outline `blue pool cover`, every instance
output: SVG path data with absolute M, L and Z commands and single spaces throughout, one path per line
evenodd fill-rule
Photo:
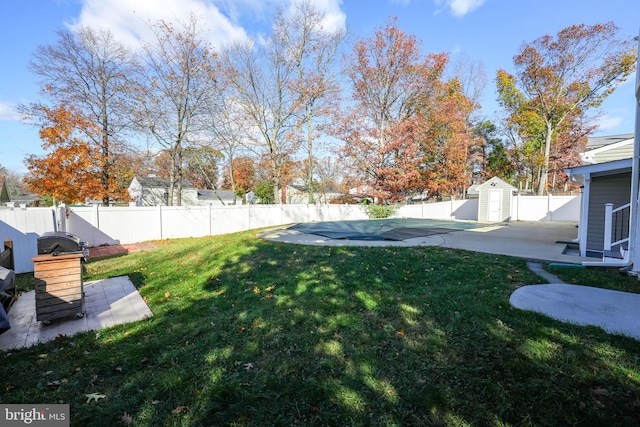
M 361 240 L 373 241 L 378 240 L 385 240 L 400 241 L 415 238 L 475 228 L 480 226 L 473 223 L 441 220 L 408 218 L 404 219 L 398 218 L 388 219 L 344 221 L 334 221 L 311 223 L 302 223 L 294 225 L 288 228 L 307 234 L 314 234 L 332 239 Z

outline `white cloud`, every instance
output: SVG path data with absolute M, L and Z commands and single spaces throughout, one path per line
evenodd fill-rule
M 461 17 L 473 11 L 478 8 L 484 4 L 485 0 L 434 0 L 437 6 L 449 9 L 452 15 L 457 17 Z
M 15 110 L 13 105 L 5 102 L 0 101 L 0 121 L 21 121 L 21 115 L 17 112 Z
M 149 40 L 153 37 L 148 24 L 153 24 L 162 19 L 169 22 L 186 21 L 190 13 L 194 13 L 202 19 L 205 38 L 216 47 L 231 40 L 247 38 L 245 30 L 241 27 L 231 22 L 211 1 L 201 0 L 166 0 L 153 2 L 146 0 L 84 0 L 80 15 L 76 21 L 68 26 L 72 29 L 81 25 L 91 26 L 95 28 L 108 28 L 117 39 L 133 48 L 137 48 L 141 40 Z
M 325 16 L 323 24 L 323 28 L 329 31 L 346 30 L 346 14 L 341 9 L 342 0 L 314 0 L 313 2 L 318 10 L 325 13 Z
M 621 125 L 623 122 L 623 117 L 617 116 L 613 116 L 606 114 L 597 119 L 598 132 L 607 131 L 614 129 Z

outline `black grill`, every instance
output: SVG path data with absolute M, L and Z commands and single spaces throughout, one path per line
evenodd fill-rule
M 84 253 L 86 258 L 86 242 L 81 241 L 79 237 L 67 232 L 57 231 L 59 232 L 44 232 L 37 240 L 37 244 L 38 254 L 50 254 L 56 256 L 61 254 L 78 253 Z

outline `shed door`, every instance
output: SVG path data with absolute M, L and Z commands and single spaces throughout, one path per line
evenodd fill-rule
M 489 197 L 488 198 L 488 221 L 493 222 L 498 222 L 502 220 L 502 189 L 490 189 L 488 193 Z

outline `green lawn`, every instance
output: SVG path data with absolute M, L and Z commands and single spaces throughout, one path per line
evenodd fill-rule
M 86 280 L 129 274 L 154 313 L 153 319 L 66 338 L 22 350 L 1 354 L 1 403 L 70 403 L 73 426 L 166 426 L 373 425 L 377 426 L 634 425 L 640 424 L 640 341 L 606 334 L 596 328 L 572 326 L 511 307 L 508 300 L 513 290 L 522 285 L 542 282 L 520 259 L 433 247 L 419 248 L 309 247 L 263 241 L 255 237 L 255 231 L 223 236 L 158 242 L 159 249 L 88 263 Z M 598 272 L 599 282 L 638 284 L 637 280 L 609 270 Z M 562 276 L 579 274 L 575 268 L 552 271 Z M 88 401 L 91 394 L 105 396 Z

